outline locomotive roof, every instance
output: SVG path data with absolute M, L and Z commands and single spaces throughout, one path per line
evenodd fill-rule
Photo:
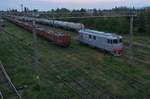
M 111 33 L 109 33 L 98 31 L 93 30 L 89 29 L 83 29 L 78 32 L 81 32 L 85 34 L 89 34 L 97 36 L 106 38 L 111 39 L 116 39 L 120 38 L 121 40 L 122 36 Z

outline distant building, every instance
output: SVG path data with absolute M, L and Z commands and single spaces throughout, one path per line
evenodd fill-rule
M 86 10 L 87 14 L 92 15 L 94 14 L 94 10 L 92 9 L 88 9 Z

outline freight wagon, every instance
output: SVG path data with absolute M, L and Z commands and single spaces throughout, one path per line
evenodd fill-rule
M 93 30 L 87 29 L 83 29 L 79 31 L 79 35 L 80 43 L 87 44 L 101 49 L 109 52 L 115 56 L 119 56 L 122 55 L 123 51 L 123 49 L 122 36 L 116 35 L 116 34 L 101 32 Z
M 80 23 L 68 22 L 65 21 L 51 20 L 40 18 L 27 17 L 15 16 L 14 17 L 16 18 L 23 21 L 29 21 L 30 22 L 34 20 L 38 23 L 48 25 L 53 25 L 57 27 L 63 27 L 61 28 L 76 30 L 77 31 L 84 28 L 84 25 Z
M 23 22 L 11 17 L 7 17 L 4 19 L 6 19 L 11 22 L 27 30 L 31 32 L 33 32 L 33 30 L 34 28 L 36 32 L 38 36 L 39 36 L 47 40 L 48 41 L 54 42 L 56 44 L 60 46 L 67 47 L 70 45 L 71 41 L 71 37 L 65 33 L 55 33 L 52 31 L 47 31 L 42 28 L 38 27 L 32 27 L 34 26 L 26 22 Z

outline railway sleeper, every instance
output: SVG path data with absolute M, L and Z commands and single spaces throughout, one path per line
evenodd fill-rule
M 94 95 L 93 96 L 93 92 L 92 94 L 89 89 L 81 84 L 81 83 L 74 79 L 70 77 L 66 77 L 68 78 L 64 78 L 67 83 L 68 83 L 77 90 L 81 92 L 79 93 L 81 93 L 85 96 L 89 95 L 87 96 L 91 98 L 88 99 L 96 99 Z M 85 99 L 86 99 L 86 98 L 85 97 Z
M 84 90 L 80 87 L 75 85 L 77 84 L 73 82 L 71 83 L 66 80 L 67 79 L 62 79 L 61 76 L 57 76 L 58 79 L 62 81 L 63 81 L 64 84 L 70 88 L 77 94 L 81 97 L 83 98 L 81 99 L 89 99 L 86 97 L 90 97 L 87 95 L 90 95 L 84 92 L 86 91 L 82 91 Z

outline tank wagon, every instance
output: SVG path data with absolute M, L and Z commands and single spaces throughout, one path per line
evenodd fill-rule
M 48 25 L 54 25 L 55 27 L 59 27 L 67 29 L 69 29 L 77 31 L 84 28 L 84 25 L 80 23 L 68 22 L 65 21 L 51 20 L 40 18 L 26 17 L 14 16 L 18 19 L 24 21 L 29 21 L 30 22 L 34 20 L 38 23 Z
M 83 29 L 79 31 L 79 35 L 80 43 L 87 44 L 101 49 L 109 52 L 115 56 L 119 56 L 122 55 L 123 51 L 123 49 L 122 36 L 116 35 L 116 34 L 101 32 L 93 30 L 87 29 Z
M 32 27 L 34 26 L 26 22 L 23 22 L 11 17 L 7 17 L 4 19 L 6 19 L 11 22 L 27 30 L 31 32 L 33 32 L 33 28 L 34 28 L 38 36 L 39 36 L 47 40 L 48 41 L 54 42 L 55 44 L 63 47 L 68 47 L 70 45 L 71 41 L 71 37 L 68 35 L 64 33 L 55 33 L 52 31 L 47 31 L 42 28 L 38 27 Z

